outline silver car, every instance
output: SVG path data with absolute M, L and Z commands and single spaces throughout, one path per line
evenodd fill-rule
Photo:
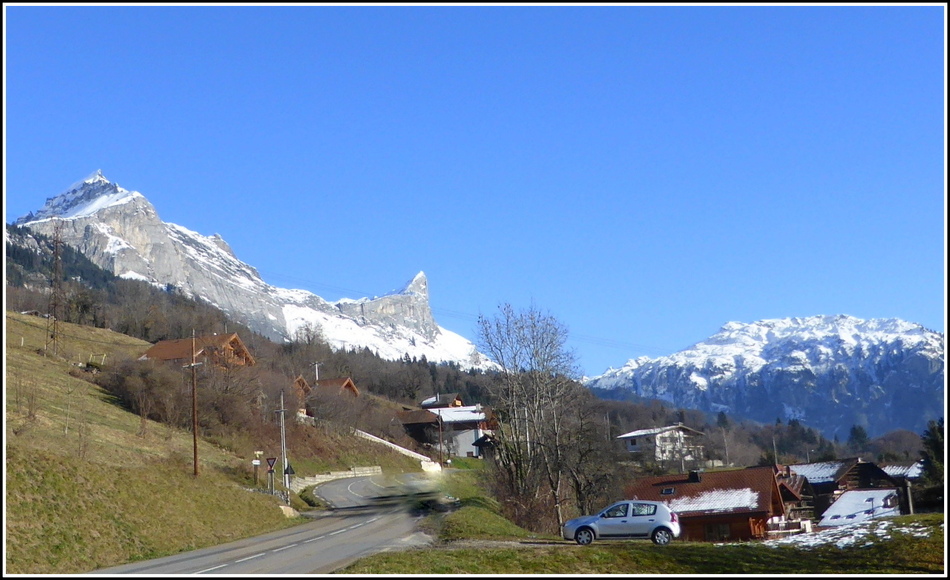
M 677 515 L 664 504 L 659 502 L 636 500 L 625 500 L 614 504 L 603 510 L 599 514 L 571 519 L 562 526 L 562 537 L 567 540 L 574 540 L 581 545 L 588 545 L 596 539 L 649 539 L 658 545 L 666 545 L 680 535 L 680 526 Z

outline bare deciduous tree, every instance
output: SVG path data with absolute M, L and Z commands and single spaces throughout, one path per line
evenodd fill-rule
M 542 312 L 533 306 L 518 312 L 509 304 L 503 304 L 493 318 L 480 317 L 478 323 L 479 346 L 500 368 L 498 381 L 490 387 L 500 424 L 496 435 L 498 465 L 509 487 L 509 492 L 524 500 L 538 493 L 538 480 L 544 482 L 559 527 L 564 521 L 562 509 L 568 440 L 565 435 L 569 427 L 569 410 L 581 402 L 585 390 L 575 379 L 578 373 L 575 353 L 566 347 L 567 328 L 550 314 Z

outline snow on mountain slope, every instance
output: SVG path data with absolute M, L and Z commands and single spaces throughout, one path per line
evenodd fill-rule
M 42 209 L 14 222 L 51 236 L 58 223 L 63 241 L 77 248 L 99 266 L 123 277 L 148 281 L 160 287 L 174 287 L 215 306 L 252 329 L 275 340 L 291 340 L 300 332 L 319 332 L 335 348 L 365 347 L 390 360 L 408 355 L 436 362 L 455 362 L 465 368 L 486 366 L 485 357 L 473 356 L 476 347 L 466 339 L 439 326 L 431 315 L 426 275 L 421 271 L 401 290 L 377 298 L 345 299 L 332 303 L 306 290 L 277 288 L 264 282 L 255 268 L 239 260 L 220 235 L 205 236 L 177 224 L 162 222 L 151 203 L 141 194 L 110 182 L 99 171 L 48 200 Z
M 617 396 L 630 395 L 663 400 L 677 406 L 727 414 L 763 422 L 797 419 L 828 434 L 846 434 L 853 424 L 863 425 L 873 435 L 900 428 L 922 432 L 927 421 L 944 415 L 944 335 L 899 319 L 876 319 L 864 320 L 844 315 L 764 320 L 749 324 L 729 322 L 718 333 L 678 353 L 655 359 L 640 357 L 585 382 L 595 392 Z

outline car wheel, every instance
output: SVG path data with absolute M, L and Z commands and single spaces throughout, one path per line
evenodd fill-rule
M 580 545 L 588 545 L 592 543 L 594 539 L 594 535 L 593 531 L 589 528 L 582 528 L 576 532 L 575 537 L 575 541 Z
M 652 540 L 654 544 L 659 545 L 665 545 L 669 544 L 673 540 L 673 536 L 671 531 L 665 528 L 658 528 L 653 532 L 652 536 Z

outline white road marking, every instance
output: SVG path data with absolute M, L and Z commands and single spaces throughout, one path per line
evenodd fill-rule
M 272 552 L 277 552 L 294 547 L 298 545 L 296 542 L 295 544 L 293 544 L 276 549 L 272 550 Z
M 195 572 L 195 574 L 200 574 L 212 571 L 212 570 L 216 570 L 224 567 L 228 565 L 226 564 L 222 564 L 224 565 L 221 565 L 210 568 Z
M 238 563 L 252 559 L 266 555 L 264 553 L 260 553 L 255 555 L 241 559 L 235 561 L 235 563 Z

